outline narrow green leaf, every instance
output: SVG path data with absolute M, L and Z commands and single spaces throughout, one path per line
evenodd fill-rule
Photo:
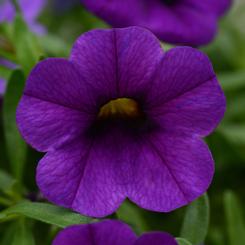
M 51 54 L 57 56 L 65 57 L 69 56 L 70 48 L 70 46 L 65 43 L 64 40 L 54 35 L 49 35 L 51 34 L 40 37 L 40 43 L 43 49 L 44 50 L 49 54 Z
M 73 212 L 68 209 L 63 208 L 50 204 L 46 203 L 23 201 L 14 206 L 7 209 L 0 213 L 0 221 L 4 221 L 13 215 L 21 215 L 37 220 L 63 228 L 71 225 L 78 224 L 88 223 L 92 221 L 92 219 Z
M 195 201 L 189 206 L 187 208 L 186 212 L 181 231 L 181 236 L 189 241 L 194 245 L 198 245 L 204 241 L 207 234 L 209 222 L 209 202 L 207 194 L 206 194 L 201 197 Z
M 226 116 L 226 120 L 229 119 L 239 119 L 243 120 L 244 119 L 245 111 L 245 98 L 244 93 L 240 94 L 242 95 L 236 94 L 237 95 L 232 97 L 232 101 L 231 101 L 227 103 Z
M 2 170 L 0 170 L 0 190 L 5 193 L 10 191 L 15 183 L 16 183 L 15 179 L 14 179 L 7 173 Z
M 241 70 L 241 71 L 225 73 L 222 73 L 218 74 L 218 78 L 220 82 L 223 89 L 227 91 L 241 89 L 241 88 L 245 88 L 245 71 L 243 70 Z
M 15 40 L 13 40 L 13 44 L 15 44 L 16 53 L 17 59 L 17 63 L 21 65 L 26 76 L 27 75 L 28 75 L 30 71 L 36 63 L 42 54 L 40 46 L 36 37 L 32 32 L 30 32 L 26 24 L 20 15 L 17 15 L 14 24 L 14 34 L 13 36 Z
M 5 67 L 0 65 L 0 77 L 6 80 L 8 80 L 11 74 L 11 70 Z
M 22 94 L 22 91 L 25 83 L 25 79 L 23 73 L 18 70 L 12 72 L 12 74 L 8 83 L 7 89 L 4 97 L 3 110 L 3 114 L 4 130 L 7 148 L 7 152 L 9 160 L 11 165 L 12 171 L 17 180 L 21 181 L 22 177 L 23 169 L 26 157 L 27 148 L 25 143 L 21 137 L 18 131 L 16 124 L 16 111 L 17 105 Z
M 135 205 L 127 200 L 127 201 L 124 202 L 117 211 L 117 217 L 121 220 L 129 224 L 130 224 L 130 226 L 134 228 L 134 230 L 138 232 L 139 234 L 147 230 L 147 226 L 141 212 L 140 208 Z
M 34 238 L 32 232 L 31 227 L 26 220 L 22 218 L 23 219 L 20 219 L 15 222 L 9 223 L 9 225 L 7 225 L 5 231 L 2 236 L 0 240 L 0 244 L 3 245 L 35 245 Z
M 176 239 L 178 243 L 178 245 L 192 245 L 190 242 L 183 238 L 176 238 Z
M 17 228 L 13 237 L 13 240 L 11 245 L 35 245 L 35 243 L 31 228 L 27 223 L 26 220 L 22 219 L 20 220 L 19 220 L 17 224 Z
M 12 243 L 14 235 L 15 235 L 15 233 L 17 225 L 17 224 L 13 222 L 8 224 L 3 228 L 5 228 L 4 232 L 3 232 L 1 237 L 0 238 L 0 244 L 3 245 L 10 245 Z
M 221 133 L 232 143 L 238 145 L 244 145 L 245 143 L 245 125 L 229 124 L 225 124 L 227 125 L 224 125 L 218 129 L 220 133 Z
M 224 195 L 224 200 L 225 214 L 227 225 L 227 230 L 228 234 L 229 242 L 230 245 L 244 245 L 245 243 L 245 225 L 243 217 L 242 209 L 239 201 L 236 197 L 234 193 L 230 191 L 227 191 Z

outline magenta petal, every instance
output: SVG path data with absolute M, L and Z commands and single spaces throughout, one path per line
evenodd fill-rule
M 225 110 L 225 99 L 224 94 L 217 80 L 212 68 L 211 64 L 206 55 L 201 52 L 191 48 L 184 47 L 173 49 L 165 53 L 162 63 L 155 80 L 154 85 L 149 93 L 148 101 L 146 110 L 158 123 L 164 131 L 170 131 L 179 134 L 179 133 L 196 134 L 200 136 L 205 136 L 211 133 L 217 126 L 223 117 Z
M 99 223 L 84 225 L 71 226 L 61 231 L 57 236 L 51 245 L 88 245 L 92 244 L 105 245 L 133 245 L 136 239 L 136 236 L 130 228 L 126 225 L 119 221 L 106 220 Z M 166 245 L 172 245 L 171 243 Z
M 109 30 L 97 30 L 88 32 L 82 35 L 76 42 L 73 48 L 71 56 L 71 60 L 80 70 L 86 82 L 91 85 L 90 89 L 100 97 L 104 97 L 111 98 L 127 96 L 128 97 L 133 96 L 136 92 L 139 94 L 141 90 L 145 90 L 146 86 L 150 86 L 150 80 L 163 54 L 160 44 L 154 35 L 145 29 L 137 27 L 129 27 L 129 28 Z
M 178 245 L 177 241 L 170 235 L 168 233 L 162 232 L 150 232 L 152 233 L 147 233 L 140 236 L 134 244 L 135 245 Z
M 142 153 L 137 160 L 137 168 L 139 171 L 135 173 L 134 183 L 131 185 L 131 189 L 128 194 L 129 198 L 143 208 L 156 211 L 164 212 L 168 212 L 187 204 L 202 195 L 207 189 L 211 182 L 214 171 L 214 162 L 206 144 L 199 139 L 195 138 L 186 138 L 173 135 L 163 134 L 156 135 L 146 139 L 141 150 Z

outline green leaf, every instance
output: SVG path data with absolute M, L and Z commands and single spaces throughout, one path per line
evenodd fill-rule
M 177 241 L 179 245 L 192 245 L 190 242 L 183 238 L 176 238 Z
M 15 44 L 16 53 L 17 59 L 17 63 L 21 65 L 26 76 L 27 75 L 28 75 L 30 71 L 37 62 L 42 54 L 40 46 L 38 42 L 38 40 L 34 34 L 30 32 L 26 24 L 20 15 L 17 15 L 14 24 L 14 33 L 13 38 L 15 39 L 11 41 Z
M 16 111 L 17 105 L 22 94 L 22 91 L 25 83 L 25 79 L 23 73 L 18 70 L 12 72 L 12 74 L 8 83 L 7 89 L 4 97 L 3 110 L 3 114 L 4 130 L 7 148 L 7 152 L 9 160 L 11 165 L 12 171 L 17 180 L 21 181 L 22 177 L 24 164 L 26 159 L 26 155 L 27 147 L 25 143 L 21 137 L 18 131 L 16 124 Z
M 0 170 L 0 190 L 5 193 L 9 192 L 13 187 L 13 186 L 16 182 L 15 179 L 14 179 L 7 173 L 2 170 Z
M 218 74 L 218 78 L 220 83 L 221 83 L 222 88 L 227 91 L 233 91 L 238 89 L 245 88 L 245 71 L 243 70 L 241 70 L 241 71 L 225 73 L 222 73 Z
M 37 220 L 63 228 L 71 225 L 88 223 L 92 221 L 92 219 L 73 212 L 68 209 L 67 209 L 50 204 L 46 203 L 35 202 L 23 201 L 14 206 L 7 209 L 0 213 L 0 221 L 4 221 L 9 219 L 11 216 L 16 215 L 21 215 Z
M 147 226 L 143 217 L 142 216 L 141 209 L 139 208 L 135 205 L 127 200 L 127 201 L 124 202 L 117 211 L 117 217 L 121 220 L 129 224 L 130 224 L 130 226 L 134 228 L 134 230 L 138 232 L 139 234 L 147 230 Z
M 11 75 L 11 70 L 5 67 L 0 65 L 0 77 L 6 80 L 8 80 L 10 75 Z
M 240 93 L 242 94 L 237 94 L 230 99 L 230 102 L 228 99 L 227 104 L 226 113 L 225 115 L 226 121 L 229 120 L 233 119 L 238 119 L 244 120 L 245 110 L 245 98 L 244 93 Z
M 224 200 L 225 214 L 227 225 L 227 230 L 228 234 L 229 242 L 230 245 L 244 245 L 245 243 L 245 227 L 242 210 L 239 200 L 238 200 L 233 192 L 229 191 L 227 191 L 224 195 Z
M 189 241 L 194 245 L 198 245 L 204 241 L 207 234 L 209 222 L 209 202 L 207 194 L 206 194 L 201 197 L 188 206 L 186 212 L 181 231 L 181 236 Z
M 227 125 L 224 125 L 218 129 L 220 133 L 222 133 L 227 139 L 228 140 L 232 143 L 238 145 L 244 145 L 245 143 L 245 125 L 229 124 L 225 124 Z
M 31 228 L 31 227 L 26 220 L 22 218 L 13 223 L 11 223 L 6 227 L 5 231 L 2 236 L 0 242 L 1 245 L 35 245 L 35 243 Z
M 35 245 L 35 243 L 31 228 L 26 222 L 24 219 L 22 219 L 18 221 L 18 225 L 16 230 L 15 231 L 15 235 L 14 233 L 12 245 Z
M 46 35 L 41 37 L 40 38 L 41 42 L 40 43 L 43 49 L 44 50 L 49 54 L 57 56 L 65 57 L 69 56 L 70 50 L 70 46 L 65 43 L 62 39 L 54 35 Z

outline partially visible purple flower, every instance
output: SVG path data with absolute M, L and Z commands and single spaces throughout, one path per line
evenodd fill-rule
M 36 21 L 37 17 L 41 14 L 40 13 L 43 9 L 46 3 L 46 0 L 17 0 L 18 3 L 24 19 L 32 31 L 40 35 L 45 33 L 45 28 Z M 16 10 L 11 0 L 4 0 L 0 5 L 0 23 L 3 22 L 12 22 L 14 19 L 16 14 Z
M 11 1 L 9 0 L 5 0 L 1 3 L 0 4 L 0 23 L 3 22 L 9 22 L 13 21 L 15 14 L 15 9 Z
M 16 64 L 12 63 L 12 62 L 0 57 L 0 66 L 2 66 L 6 67 L 10 69 L 14 69 L 16 68 Z M 4 95 L 6 87 L 6 80 L 0 77 L 0 98 Z
M 16 68 L 16 64 L 15 64 L 12 62 L 8 60 L 1 57 L 0 58 L 0 66 L 2 66 L 6 67 L 10 69 L 15 69 Z
M 6 82 L 5 79 L 1 78 L 0 79 L 0 98 L 4 95 L 6 86 Z
M 17 123 L 20 131 L 25 140 L 39 151 L 48 152 L 39 163 L 37 170 L 37 183 L 45 197 L 56 204 L 73 209 L 85 215 L 101 217 L 113 213 L 127 197 L 143 208 L 156 211 L 167 212 L 190 203 L 206 191 L 212 179 L 214 171 L 214 163 L 207 146 L 201 139 L 213 131 L 223 117 L 225 109 L 225 99 L 208 57 L 198 50 L 187 47 L 174 48 L 164 53 L 159 42 L 151 32 L 139 27 L 132 27 L 124 29 L 96 30 L 85 33 L 75 42 L 70 59 L 54 58 L 43 60 L 32 71 L 27 81 L 23 96 L 17 110 Z
M 231 3 L 231 0 L 123 0 L 81 0 L 85 7 L 106 21 L 114 27 L 125 27 L 135 25 L 142 26 L 148 28 L 162 40 L 169 43 L 196 46 L 207 44 L 213 39 L 217 31 L 217 23 L 218 19 L 229 7 Z
M 176 241 L 172 236 L 167 233 L 163 232 L 153 232 L 144 234 L 138 238 L 129 226 L 119 221 L 113 220 L 108 220 L 97 223 L 82 225 L 77 225 L 69 227 L 61 231 L 54 240 L 52 245 L 89 245 L 93 244 L 100 245 L 178 245 Z

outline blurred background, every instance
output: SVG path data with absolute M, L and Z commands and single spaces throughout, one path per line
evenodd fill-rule
M 37 206 L 29 210 L 25 207 L 18 206 L 14 209 L 13 207 L 24 199 L 36 202 L 45 202 L 38 190 L 35 181 L 35 170 L 38 161 L 43 155 L 28 147 L 18 134 L 15 123 L 15 110 L 27 76 L 30 70 L 38 61 L 47 57 L 68 57 L 72 45 L 78 36 L 89 29 L 108 27 L 105 23 L 86 11 L 77 0 L 64 1 L 60 0 L 54 0 L 47 3 L 37 20 L 37 22 L 46 28 L 43 35 L 36 35 L 31 32 L 21 17 L 17 16 L 13 24 L 0 23 L 0 78 L 6 82 L 6 92 L 1 94 L 0 149 L 0 245 L 7 245 L 51 244 L 53 237 L 62 226 L 54 224 L 64 222 L 64 226 L 69 222 L 63 219 L 59 220 L 59 216 L 72 218 L 75 222 L 78 216 L 68 213 L 63 214 L 61 210 L 48 206 Z M 214 178 L 208 193 L 209 199 L 209 205 L 206 197 L 202 200 L 206 205 L 201 211 L 199 229 L 204 229 L 209 224 L 205 245 L 245 245 L 245 239 L 245 0 L 235 0 L 232 9 L 221 19 L 219 32 L 214 42 L 207 46 L 201 48 L 210 58 L 227 97 L 227 110 L 224 119 L 215 132 L 206 139 L 209 145 L 216 163 L 216 170 Z M 135 231 L 139 234 L 145 231 L 156 230 L 165 230 L 177 237 L 184 236 L 183 220 L 187 223 L 186 213 L 196 216 L 195 209 L 182 208 L 170 213 L 164 214 L 142 210 L 127 201 L 112 218 L 119 218 L 130 224 Z M 172 46 L 162 44 L 166 50 Z M 6 207 L 11 215 L 6 215 Z M 192 204 L 198 207 L 199 202 Z

